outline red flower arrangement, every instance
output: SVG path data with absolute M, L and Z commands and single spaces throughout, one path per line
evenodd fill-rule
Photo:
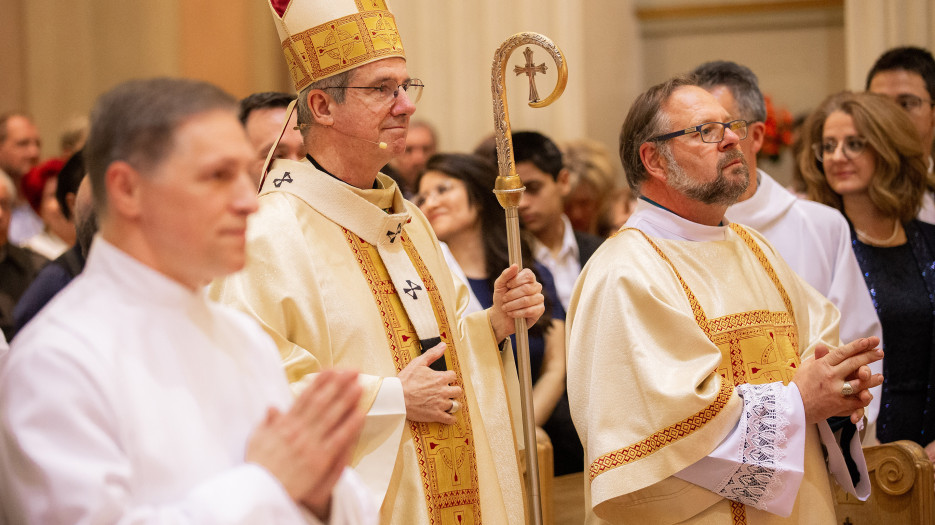
M 773 104 L 769 96 L 764 96 L 767 113 L 765 123 L 765 134 L 763 144 L 758 156 L 767 158 L 775 162 L 779 159 L 781 152 L 787 147 L 791 146 L 793 139 L 792 135 L 793 123 L 793 118 L 790 112 L 784 107 L 777 109 Z

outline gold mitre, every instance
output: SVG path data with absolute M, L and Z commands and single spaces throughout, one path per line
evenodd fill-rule
M 297 91 L 301 90 L 314 82 L 373 61 L 389 57 L 405 57 L 404 51 L 394 16 L 389 11 L 385 0 L 267 0 L 272 12 L 287 63 Z

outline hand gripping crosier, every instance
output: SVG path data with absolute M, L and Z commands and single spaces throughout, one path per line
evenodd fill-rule
M 499 166 L 499 175 L 496 179 L 494 193 L 505 210 L 510 262 L 522 268 L 522 259 L 519 229 L 518 206 L 525 187 L 516 173 L 509 116 L 505 94 L 505 77 L 508 59 L 514 50 L 521 46 L 531 44 L 541 47 L 551 54 L 558 70 L 558 80 L 551 94 L 540 102 L 535 85 L 535 74 L 547 72 L 546 64 L 534 65 L 532 48 L 527 47 L 524 53 L 526 60 L 525 66 L 516 66 L 513 71 L 517 75 L 526 74 L 530 84 L 529 105 L 534 108 L 541 108 L 549 105 L 561 95 L 567 82 L 567 65 L 559 48 L 548 38 L 536 33 L 526 32 L 513 35 L 502 44 L 495 53 L 492 69 L 492 88 L 496 146 Z M 542 523 L 542 517 L 539 491 L 535 425 L 532 400 L 532 386 L 527 327 L 525 318 L 517 318 L 515 322 L 525 443 L 527 472 L 526 481 L 527 506 L 532 523 L 538 525 Z

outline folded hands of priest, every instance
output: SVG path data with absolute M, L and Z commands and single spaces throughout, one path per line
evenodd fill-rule
M 883 380 L 882 374 L 872 374 L 868 365 L 883 358 L 883 351 L 877 347 L 880 339 L 873 337 L 860 339 L 830 350 L 823 345 L 818 345 L 815 350 L 815 358 L 803 361 L 793 380 L 798 388 L 805 410 L 807 423 L 815 423 L 834 416 L 850 416 L 851 421 L 856 424 L 863 416 L 863 410 L 873 398 L 868 389 L 881 385 Z

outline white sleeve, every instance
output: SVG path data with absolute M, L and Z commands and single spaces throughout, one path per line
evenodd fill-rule
M 134 451 L 124 438 L 133 431 L 120 423 L 113 408 L 115 394 L 96 377 L 110 370 L 99 361 L 78 362 L 53 348 L 40 348 L 26 362 L 18 360 L 15 366 L 4 366 L 0 384 L 0 506 L 11 524 L 38 524 L 106 523 L 143 525 L 168 524 L 202 524 L 307 523 L 305 517 L 277 480 L 266 470 L 256 465 L 234 462 L 230 468 L 208 473 L 192 482 L 169 471 L 158 479 L 141 479 L 134 472 L 131 457 Z M 4 365 L 14 364 L 11 358 Z
M 785 517 L 791 514 L 804 473 L 805 421 L 804 407 L 798 390 L 793 382 L 786 386 L 778 382 L 760 385 L 745 384 L 737 387 L 738 394 L 744 399 L 744 408 L 737 425 L 712 453 L 679 472 L 674 476 L 710 490 L 728 499 Z
M 370 407 L 357 446 L 363 449 L 354 468 L 359 477 L 363 482 L 377 507 L 381 506 L 389 487 L 404 430 L 406 426 L 406 409 L 403 389 L 400 380 L 396 377 L 383 377 L 374 401 Z
M 860 437 L 860 433 L 863 429 L 863 422 L 859 421 L 856 428 L 847 443 L 842 443 L 842 431 L 833 432 L 828 421 L 821 421 L 818 425 L 820 437 L 827 454 L 828 470 L 842 489 L 864 502 L 869 498 L 871 487 L 867 468 Z M 851 476 L 853 474 L 858 477 L 856 484 Z M 852 461 L 851 466 L 847 465 L 847 458 Z
M 347 467 L 332 492 L 331 514 L 327 525 L 378 525 L 379 519 L 379 508 L 368 495 L 367 487 L 354 471 Z

